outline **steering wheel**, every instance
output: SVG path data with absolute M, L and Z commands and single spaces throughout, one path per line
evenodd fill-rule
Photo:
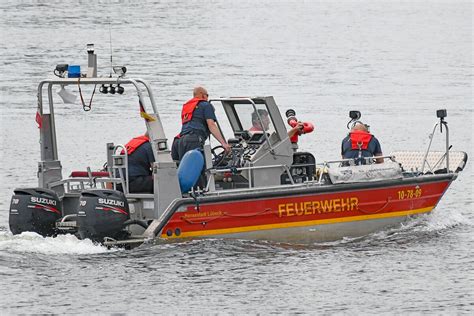
M 223 146 L 221 145 L 217 145 L 219 146 L 216 146 L 211 149 L 211 153 L 213 157 L 212 161 L 214 167 L 218 167 L 224 161 L 225 155 L 225 151 Z

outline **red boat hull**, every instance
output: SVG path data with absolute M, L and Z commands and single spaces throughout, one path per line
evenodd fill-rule
M 161 232 L 161 238 L 214 237 L 227 237 L 261 239 L 284 241 L 298 241 L 329 240 L 349 236 L 363 235 L 377 230 L 385 226 L 400 223 L 411 215 L 428 213 L 436 206 L 453 179 L 447 178 L 440 181 L 420 182 L 399 181 L 399 184 L 374 185 L 359 189 L 350 185 L 340 185 L 335 192 L 292 193 L 289 189 L 273 193 L 273 197 L 248 198 L 230 198 L 217 202 L 202 201 L 198 208 L 195 204 L 183 206 L 176 211 Z

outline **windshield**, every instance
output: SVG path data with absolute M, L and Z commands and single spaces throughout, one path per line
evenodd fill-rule
M 236 137 L 244 131 L 248 131 L 252 134 L 261 134 L 265 131 L 269 135 L 275 133 L 275 128 L 267 107 L 265 103 L 255 103 L 255 109 L 253 104 L 245 100 L 241 103 L 233 102 L 224 103 L 220 104 L 216 103 L 215 110 L 219 126 L 225 138 L 226 137 Z
M 241 130 L 247 130 L 253 133 L 263 132 L 264 131 L 271 134 L 275 131 L 270 115 L 265 104 L 256 104 L 256 112 L 252 104 L 245 103 L 247 104 L 235 104 L 234 106 L 235 112 L 240 122 Z

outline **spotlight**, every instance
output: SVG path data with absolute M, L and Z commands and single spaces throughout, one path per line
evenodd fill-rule
M 88 54 L 93 54 L 94 52 L 94 44 L 87 44 L 87 50 Z
M 109 88 L 109 93 L 111 94 L 115 94 L 116 90 L 116 88 L 111 84 Z
M 106 94 L 108 93 L 108 87 L 103 84 L 102 85 L 99 90 L 101 93 Z
M 117 88 L 117 93 L 121 95 L 124 93 L 124 88 L 122 86 L 118 85 Z

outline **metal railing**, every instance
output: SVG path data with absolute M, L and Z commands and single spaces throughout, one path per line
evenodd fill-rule
M 323 178 L 324 174 L 327 174 L 327 169 L 333 164 L 338 164 L 338 167 L 354 167 L 361 166 L 360 164 L 356 164 L 356 160 L 363 159 L 367 162 L 374 163 L 377 158 L 389 159 L 396 163 L 395 156 L 391 155 L 384 156 L 362 157 L 341 159 L 335 160 L 325 161 L 316 165 L 316 169 L 318 172 L 318 165 L 319 167 L 319 174 L 317 182 L 319 184 L 323 184 Z
M 293 177 L 291 174 L 290 169 L 287 165 L 268 165 L 266 166 L 253 166 L 234 168 L 214 169 L 209 169 L 208 172 L 212 175 L 223 173 L 230 173 L 235 174 L 236 172 L 248 170 L 249 171 L 248 184 L 248 188 L 253 188 L 253 183 L 252 170 L 263 169 L 277 168 L 281 168 L 283 172 L 288 174 L 291 184 L 295 184 Z M 206 186 L 206 191 L 208 191 L 212 180 L 215 177 L 209 177 Z
M 87 167 L 87 177 L 71 177 L 49 183 L 48 186 L 49 189 L 62 185 L 64 188 L 66 193 L 79 192 L 84 190 L 100 188 L 105 189 L 112 189 L 117 190 L 117 184 L 121 185 L 124 193 L 129 194 L 128 167 L 128 156 L 127 151 L 124 145 L 116 145 L 113 150 L 112 159 L 112 164 L 111 168 L 107 168 L 109 176 L 108 177 L 98 176 L 94 176 L 90 167 Z M 118 177 L 113 175 L 118 173 Z
M 128 153 L 126 147 L 120 144 L 114 147 L 112 157 L 112 173 L 118 172 L 120 183 L 125 194 L 129 194 L 129 185 L 128 162 Z M 117 190 L 117 183 L 114 183 L 114 189 Z
M 427 165 L 431 172 L 440 164 L 445 160 L 446 160 L 446 173 L 450 173 L 449 164 L 449 149 L 450 151 L 451 147 L 449 144 L 449 129 L 446 121 L 444 121 L 444 118 L 441 118 L 439 122 L 438 122 L 434 125 L 432 133 L 430 134 L 429 135 L 430 140 L 426 151 L 423 159 L 423 163 L 421 167 L 421 171 L 423 174 L 425 167 L 425 165 Z M 446 140 L 445 138 L 446 145 L 445 154 L 436 162 L 434 166 L 430 166 L 430 165 L 427 158 L 430 152 L 431 147 L 434 137 L 436 129 L 439 125 L 440 127 L 440 133 L 442 133 L 442 127 L 444 126 L 446 130 Z

